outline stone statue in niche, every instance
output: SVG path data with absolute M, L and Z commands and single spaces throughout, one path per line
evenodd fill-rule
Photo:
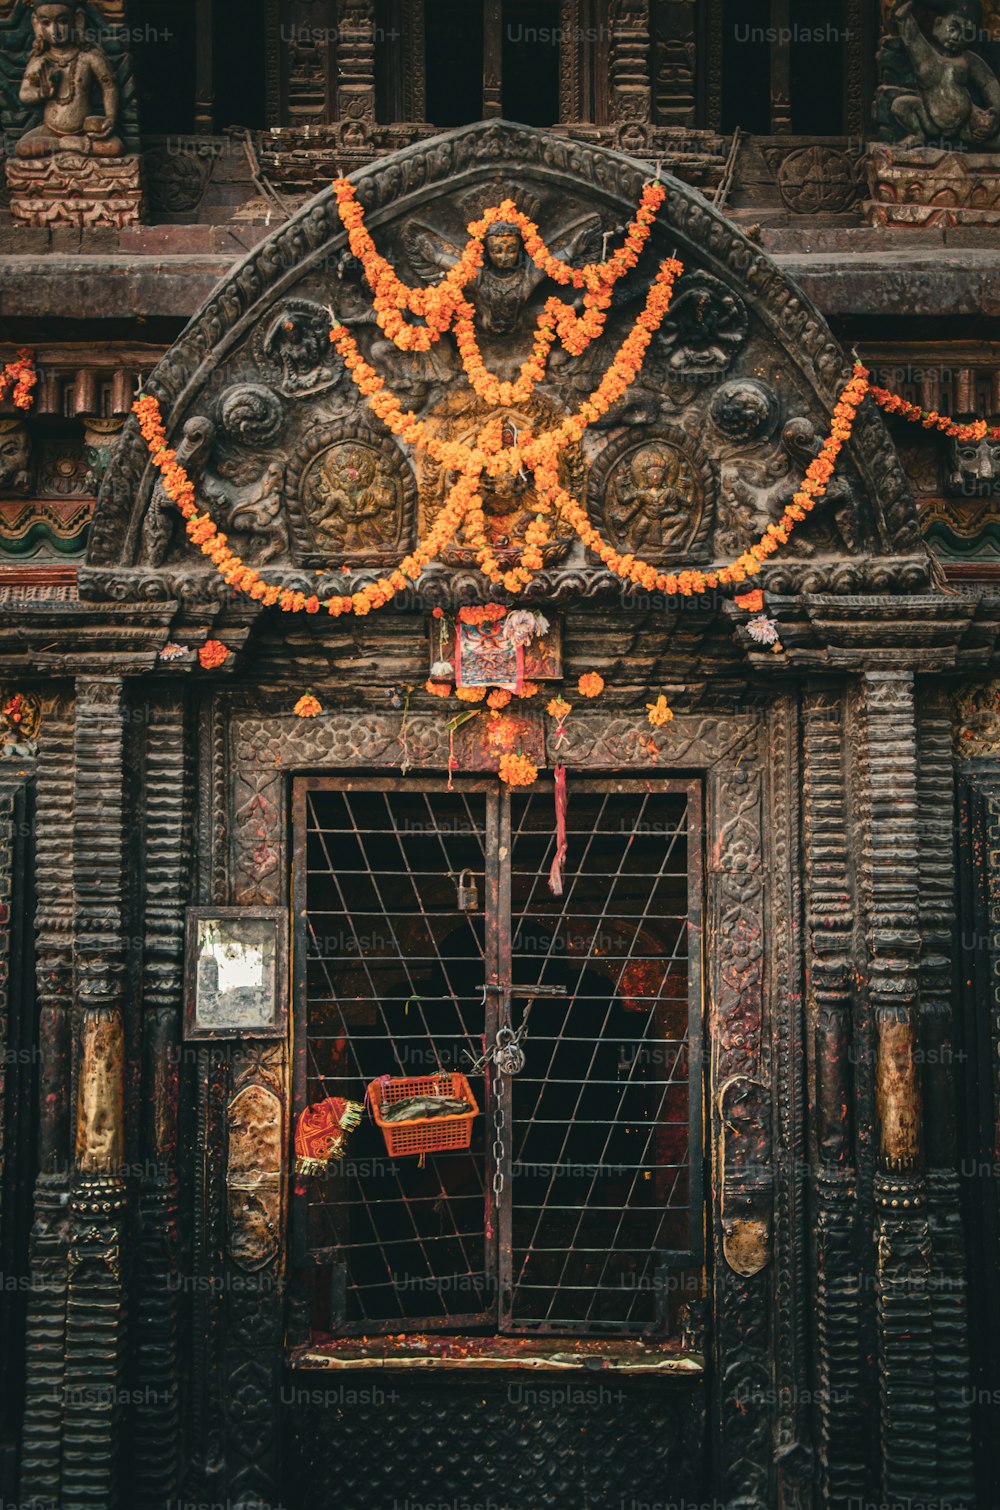
M 19 158 L 47 157 L 61 151 L 109 157 L 119 156 L 123 150 L 121 140 L 114 134 L 120 97 L 111 64 L 102 49 L 84 38 L 85 11 L 67 4 L 37 3 L 31 15 L 35 41 L 18 95 L 22 104 L 42 107 L 42 122 L 19 139 L 14 150 Z
M 331 313 L 318 304 L 302 299 L 291 299 L 282 305 L 271 320 L 263 323 L 254 337 L 255 355 L 259 367 L 272 377 L 275 384 L 286 396 L 295 396 L 327 389 L 344 380 L 345 370 L 328 337 L 332 322 Z
M 984 438 L 980 442 L 951 439 L 949 464 L 946 476 L 946 491 L 953 496 L 975 497 L 1000 492 L 1000 442 Z
M 31 445 L 29 434 L 25 425 L 15 420 L 0 420 L 0 493 L 23 495 L 29 492 L 31 481 L 30 465 Z
M 413 544 L 417 491 L 412 467 L 391 437 L 376 434 L 363 425 L 351 426 L 336 420 L 329 422 L 318 421 L 307 429 L 289 464 L 287 478 L 287 508 L 295 559 L 307 558 L 323 566 L 377 564 L 403 554 Z
M 142 527 L 139 563 L 157 568 L 163 565 L 172 544 L 179 514 L 175 504 L 168 496 L 161 480 L 157 480 Z M 207 462 L 215 435 L 215 425 L 206 416 L 194 416 L 186 421 L 176 448 L 177 461 L 184 467 L 191 480 L 197 487 Z

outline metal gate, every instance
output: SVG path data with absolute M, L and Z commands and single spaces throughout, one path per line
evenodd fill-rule
M 329 1178 L 304 1181 L 293 1199 L 293 1255 L 309 1282 L 313 1337 L 459 1329 L 523 1334 L 667 1335 L 680 1300 L 692 1298 L 702 1258 L 701 1139 L 701 793 L 698 781 L 577 780 L 571 786 L 567 816 L 568 851 L 562 895 L 554 895 L 548 880 L 555 849 L 553 785 L 512 792 L 494 779 L 303 778 L 294 791 L 295 1014 L 294 1112 L 332 1095 L 358 1099 L 373 1078 L 459 1069 L 468 1074 L 479 1108 L 470 1149 L 390 1159 L 379 1129 L 367 1117 Z M 504 1028 L 520 1034 L 524 1068 L 504 1075 L 484 1056 Z

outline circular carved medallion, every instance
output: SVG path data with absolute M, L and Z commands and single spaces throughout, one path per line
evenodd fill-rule
M 850 208 L 858 198 L 858 180 L 856 166 L 846 152 L 824 145 L 810 145 L 788 152 L 781 162 L 776 174 L 779 191 L 786 207 L 795 213 L 842 212 Z
M 307 432 L 293 458 L 288 476 L 288 505 L 299 558 L 309 564 L 356 565 L 377 564 L 397 558 L 413 547 L 417 489 L 411 468 L 391 438 L 379 438 L 364 428 L 320 423 Z
M 739 442 L 750 442 L 770 434 L 776 425 L 780 409 L 778 398 L 771 388 L 754 378 L 737 378 L 720 386 L 712 401 L 710 415 L 715 426 L 727 439 Z
M 629 432 L 610 443 L 596 460 L 591 474 L 589 493 L 590 513 L 607 540 L 620 552 L 633 552 L 654 563 L 704 555 L 714 515 L 715 479 L 711 463 L 696 441 L 679 429 L 669 427 L 637 437 Z

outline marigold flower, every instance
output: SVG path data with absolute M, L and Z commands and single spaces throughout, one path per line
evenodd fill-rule
M 509 690 L 500 688 L 490 692 L 486 700 L 489 707 L 496 710 L 502 709 L 506 707 L 510 704 L 512 695 Z
M 223 664 L 230 654 L 228 648 L 221 642 L 215 639 L 209 639 L 199 648 L 198 657 L 200 665 L 207 670 L 213 669 Z
M 672 720 L 674 716 L 673 711 L 669 708 L 665 694 L 660 694 L 654 702 L 646 704 L 648 722 L 653 726 L 661 726 Z
M 429 679 L 425 683 L 425 690 L 432 695 L 443 698 L 449 697 L 452 691 L 452 687 L 450 683 Z
M 475 687 L 463 686 L 456 688 L 455 693 L 456 698 L 463 702 L 474 703 L 482 702 L 485 698 L 487 694 L 487 687 Z
M 565 700 L 560 694 L 550 700 L 546 706 L 546 711 L 549 716 L 559 721 L 564 720 L 572 710 L 572 705 Z
M 591 672 L 581 675 L 578 681 L 578 690 L 583 697 L 590 698 L 596 698 L 604 691 L 605 685 L 604 679 L 599 673 Z
M 509 752 L 501 755 L 498 768 L 498 775 L 510 787 L 531 786 L 538 777 L 538 768 L 522 753 Z
M 311 693 L 306 693 L 299 697 L 293 708 L 293 714 L 303 718 L 310 718 L 318 715 L 323 711 L 322 706 L 318 699 Z
M 734 602 L 738 608 L 758 614 L 764 607 L 764 593 L 759 589 L 755 589 L 748 593 L 735 595 Z

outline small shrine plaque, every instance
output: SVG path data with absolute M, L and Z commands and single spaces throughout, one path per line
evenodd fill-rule
M 184 1030 L 186 1039 L 267 1038 L 283 1037 L 287 1028 L 288 998 L 287 959 L 287 914 L 280 908 L 188 908 L 186 932 L 186 993 Z

